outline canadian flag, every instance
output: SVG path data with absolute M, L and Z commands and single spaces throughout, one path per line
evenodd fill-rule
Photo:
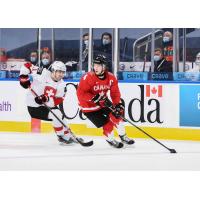
M 146 97 L 150 97 L 151 95 L 155 95 L 153 96 L 157 95 L 158 97 L 162 97 L 163 96 L 162 91 L 162 85 L 155 86 L 147 85 L 146 86 Z

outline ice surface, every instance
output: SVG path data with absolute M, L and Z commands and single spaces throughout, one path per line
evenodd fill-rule
M 162 140 L 163 143 L 170 148 L 175 148 L 178 153 L 176 154 L 172 154 L 154 141 L 147 139 L 135 139 L 136 143 L 132 146 L 127 146 L 122 149 L 116 149 L 109 146 L 103 137 L 82 137 L 86 140 L 94 139 L 94 145 L 91 147 L 83 147 L 78 144 L 67 146 L 59 145 L 56 135 L 50 134 L 33 134 L 11 133 L 0 133 L 0 170 L 200 170 L 200 142 L 184 141 L 172 141 Z

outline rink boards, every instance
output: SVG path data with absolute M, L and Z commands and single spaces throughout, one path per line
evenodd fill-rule
M 200 86 L 196 84 L 164 83 L 119 83 L 122 98 L 125 103 L 125 117 L 130 120 L 138 126 L 143 128 L 157 138 L 170 139 L 200 140 Z M 27 111 L 26 104 L 26 90 L 20 87 L 19 82 L 15 81 L 0 81 L 0 89 L 1 93 L 0 98 L 0 132 L 20 132 L 25 133 L 27 132 L 52 133 L 53 131 L 50 123 L 43 122 L 31 119 Z M 71 127 L 77 134 L 84 135 L 101 135 L 102 133 L 101 129 L 96 129 L 82 114 L 79 109 L 76 94 L 76 86 L 77 82 L 70 82 L 67 86 L 67 92 L 63 107 Z M 126 130 L 129 136 L 134 137 L 144 137 L 138 130 L 126 123 Z

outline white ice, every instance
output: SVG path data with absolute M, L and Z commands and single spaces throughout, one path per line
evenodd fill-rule
M 135 139 L 136 143 L 132 146 L 127 146 L 122 149 L 116 149 L 109 146 L 103 137 L 83 137 L 86 141 L 93 139 L 95 144 L 91 147 L 83 147 L 78 144 L 68 146 L 64 146 L 59 144 L 55 135 L 51 134 L 44 134 L 0 133 L 0 170 L 200 170 L 200 142 L 184 141 L 180 141 L 160 140 L 168 147 L 176 149 L 177 154 L 172 154 L 157 143 L 149 139 Z

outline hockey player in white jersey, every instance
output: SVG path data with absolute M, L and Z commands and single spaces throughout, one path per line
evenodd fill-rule
M 31 63 L 27 63 L 21 67 L 19 79 L 20 80 L 20 84 L 23 88 L 28 89 L 31 87 L 36 93 L 39 96 L 35 97 L 31 90 L 27 90 L 27 105 L 28 111 L 31 117 L 52 122 L 53 127 L 58 137 L 59 142 L 68 144 L 76 142 L 76 141 L 72 136 L 70 128 L 68 127 L 65 119 L 62 120 L 66 124 L 65 128 L 56 118 L 43 104 L 44 102 L 52 110 L 59 119 L 62 119 L 62 115 L 61 111 L 56 107 L 63 102 L 65 95 L 65 84 L 63 80 L 66 71 L 66 67 L 64 63 L 60 61 L 55 61 L 51 66 L 51 71 L 44 69 L 40 75 L 32 73 L 32 66 L 33 67 Z M 30 81 L 29 74 L 32 74 L 33 80 L 32 84 Z

